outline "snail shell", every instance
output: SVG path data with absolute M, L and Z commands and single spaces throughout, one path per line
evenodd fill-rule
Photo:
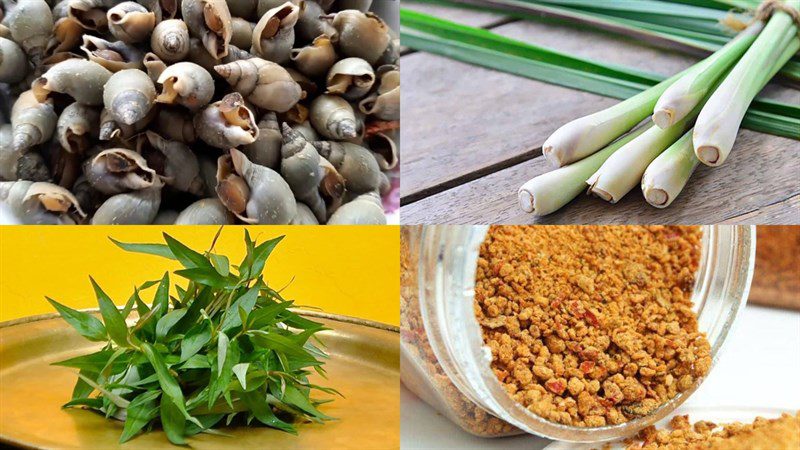
M 287 111 L 303 98 L 303 91 L 286 70 L 278 64 L 258 58 L 245 59 L 214 67 L 215 71 L 221 76 L 237 91 L 258 107 L 280 113 Z
M 190 144 L 196 141 L 197 137 L 193 122 L 192 116 L 186 110 L 178 108 L 166 108 L 160 108 L 154 124 L 154 128 L 156 132 L 167 139 L 182 142 L 186 144 Z
M 318 37 L 324 35 L 329 37 L 335 35 L 336 31 L 330 23 L 321 17 L 326 13 L 319 1 L 304 1 L 298 21 L 295 30 L 301 41 L 305 42 L 309 42 Z
M 223 99 L 208 106 L 194 118 L 195 129 L 199 138 L 208 144 L 218 148 L 225 149 L 253 143 L 257 139 L 259 132 L 253 113 L 245 104 L 241 94 L 234 92 L 223 97 Z
M 247 20 L 240 17 L 233 17 L 231 24 L 232 26 L 232 36 L 230 44 L 231 45 L 241 48 L 249 48 L 252 44 L 252 38 L 255 25 Z
M 56 136 L 61 146 L 70 153 L 82 153 L 88 149 L 91 143 L 90 137 L 98 138 L 100 112 L 96 109 L 76 102 L 71 104 L 64 109 L 57 122 L 56 132 Z
M 170 210 L 161 210 L 156 216 L 151 224 L 156 225 L 173 225 L 177 219 L 179 215 L 178 211 Z
M 12 40 L 4 38 L 0 38 L 0 83 L 5 83 L 14 84 L 24 80 L 29 71 L 29 66 L 27 57 L 22 48 Z
M 316 150 L 301 134 L 296 132 L 284 123 L 282 128 L 283 136 L 281 174 L 289 185 L 297 200 L 306 204 L 314 213 L 318 221 L 326 221 L 326 208 L 325 203 L 319 191 L 319 187 L 323 174 L 320 168 L 320 157 Z
M 278 123 L 276 114 L 273 112 L 266 112 L 258 124 L 259 131 L 257 140 L 251 144 L 243 146 L 241 150 L 253 163 L 274 169 L 279 167 L 281 159 L 281 150 L 283 137 Z
M 51 56 L 63 52 L 67 52 L 72 50 L 79 46 L 82 41 L 82 37 L 85 30 L 75 19 L 68 17 L 58 18 L 54 25 L 53 33 L 46 46 L 44 54 Z
M 313 126 L 307 121 L 302 122 L 304 123 L 296 124 L 293 129 L 303 135 L 307 141 L 312 143 L 319 140 L 319 136 Z
M 365 114 L 374 116 L 383 120 L 400 120 L 400 73 L 397 66 L 385 65 L 378 68 L 378 74 L 380 82 L 376 92 L 362 100 L 359 104 L 359 110 Z
M 258 0 L 228 0 L 227 2 L 231 15 L 236 18 L 242 18 L 248 20 L 252 19 L 256 17 L 256 9 L 258 4 Z
M 146 41 L 156 25 L 156 16 L 154 12 L 149 11 L 143 6 L 135 2 L 130 1 L 126 1 L 115 6 L 107 11 L 108 28 L 112 35 L 119 40 L 128 43 L 138 43 Z
M 181 6 L 182 16 L 192 35 L 200 39 L 208 52 L 214 59 L 220 59 L 228 54 L 228 46 L 232 37 L 231 16 L 226 2 L 222 0 L 183 0 Z
M 163 20 L 167 20 L 175 18 L 179 9 L 180 0 L 137 0 L 137 2 L 143 5 L 148 11 L 152 11 L 155 15 L 156 23 L 159 23 Z
M 158 109 L 152 108 L 146 117 L 132 125 L 128 125 L 117 122 L 112 113 L 105 109 L 101 110 L 100 117 L 99 138 L 102 142 L 117 139 L 124 142 L 132 138 L 146 129 L 152 121 L 156 115 Z
M 345 100 L 340 97 L 332 95 L 321 95 L 312 102 L 310 108 L 310 114 L 309 118 L 311 123 L 320 134 L 327 138 L 341 140 L 356 137 L 358 134 L 358 128 L 354 111 L 350 104 Z
M 18 162 L 22 152 L 14 150 L 12 145 L 13 133 L 13 128 L 11 124 L 0 125 L 0 181 L 13 181 L 17 180 L 17 170 Z
M 38 152 L 23 152 L 20 156 L 17 162 L 17 179 L 22 180 L 26 180 L 40 182 L 53 182 L 49 167 L 47 165 L 42 155 Z
M 91 106 L 103 105 L 103 87 L 111 76 L 111 72 L 98 63 L 81 59 L 68 59 L 52 66 L 40 77 L 34 81 L 31 87 L 34 94 L 39 102 L 45 102 L 53 92 L 67 94 L 79 102 Z
M 352 201 L 343 205 L 337 210 L 333 214 L 328 222 L 329 225 L 386 225 L 386 217 L 381 202 L 380 198 L 376 192 L 370 192 L 358 196 Z
M 105 30 L 108 25 L 108 20 L 106 14 L 107 10 L 112 7 L 121 2 L 121 0 L 69 0 L 67 8 L 68 16 L 74 19 L 80 23 L 82 27 L 88 30 Z
M 182 105 L 193 111 L 198 109 L 208 104 L 213 96 L 214 92 L 214 82 L 212 76 L 202 67 L 192 62 L 180 62 L 166 68 L 158 78 L 158 83 L 162 85 L 162 91 L 156 100 L 161 103 Z
M 288 62 L 295 39 L 294 27 L 299 17 L 300 7 L 290 2 L 286 2 L 266 12 L 260 19 L 252 33 L 252 53 L 267 60 L 282 64 Z
M 144 55 L 143 64 L 148 75 L 154 83 L 156 83 L 161 74 L 166 70 L 167 64 L 163 61 L 154 53 L 149 52 Z
M 6 21 L 14 41 L 20 45 L 25 52 L 36 64 L 41 58 L 45 48 L 52 34 L 54 26 L 54 21 L 50 7 L 44 0 L 27 0 L 17 3 Z
M 335 63 L 330 69 L 326 78 L 327 93 L 330 94 L 340 95 L 348 100 L 355 100 L 361 98 L 370 91 L 375 81 L 375 74 L 371 65 L 362 59 L 352 57 L 343 59 Z
M 340 53 L 346 56 L 362 58 L 371 64 L 375 64 L 383 54 L 390 44 L 391 38 L 388 25 L 376 15 L 370 12 L 364 13 L 357 10 L 342 10 L 334 15 L 325 17 L 337 31 L 337 47 Z
M 96 62 L 112 72 L 117 72 L 121 70 L 138 68 L 142 66 L 143 53 L 138 49 L 122 41 L 110 42 L 103 39 L 88 35 L 83 35 L 83 45 L 81 48 L 90 60 Z
M 381 170 L 385 171 L 393 169 L 398 165 L 398 151 L 396 141 L 398 135 L 394 129 L 394 132 L 377 132 L 367 137 L 366 140 L 367 147 L 372 151 Z
M 186 24 L 182 20 L 174 19 L 170 19 L 159 23 L 154 29 L 150 40 L 152 52 L 164 61 L 168 63 L 172 63 L 180 61 L 186 58 L 189 53 L 190 47 L 190 40 L 189 31 Z
M 157 159 L 163 164 L 163 170 L 157 170 L 167 184 L 181 191 L 190 193 L 199 196 L 204 192 L 204 182 L 200 175 L 199 162 L 195 153 L 182 143 L 174 141 L 167 141 L 155 133 L 148 131 L 145 135 L 145 139 L 150 146 L 161 154 Z M 155 167 L 148 158 L 148 153 L 143 146 L 144 139 L 141 139 L 137 149 L 148 161 L 149 166 Z
M 156 92 L 152 80 L 142 70 L 129 69 L 120 71 L 111 76 L 105 86 L 103 96 L 105 108 L 109 111 L 118 123 L 125 125 L 132 125 L 148 116 L 155 102 Z
M 279 174 L 271 169 L 250 162 L 244 154 L 232 148 L 230 154 L 221 157 L 218 163 L 217 184 L 216 191 L 223 204 L 241 220 L 247 223 L 274 224 L 287 224 L 296 216 L 297 210 L 296 202 L 289 186 Z
M 318 152 L 331 163 L 346 181 L 347 191 L 359 194 L 378 190 L 381 182 L 380 169 L 375 158 L 370 150 L 355 144 L 343 142 L 319 141 L 312 143 Z
M 233 224 L 235 221 L 233 214 L 223 205 L 219 199 L 213 198 L 206 198 L 197 201 L 191 204 L 180 213 L 174 222 L 177 225 L 218 225 Z
M 21 152 L 47 141 L 51 138 L 54 132 L 58 118 L 53 108 L 52 101 L 48 101 L 40 103 L 35 96 L 33 91 L 29 90 L 22 93 L 14 104 L 11 111 L 11 123 L 13 127 L 13 134 L 12 147 L 14 151 Z
M 296 225 L 319 225 L 319 221 L 317 219 L 314 214 L 308 206 L 302 203 L 297 203 L 297 212 L 295 216 L 289 224 Z
M 89 159 L 84 165 L 84 173 L 89 183 L 100 192 L 107 194 L 116 194 L 131 190 L 141 190 L 152 186 L 159 181 L 155 170 L 151 169 L 142 155 L 131 150 L 117 148 L 102 151 L 93 158 Z
M 326 220 L 344 203 L 344 199 L 346 192 L 346 181 L 331 163 L 326 158 L 320 158 L 320 162 L 319 166 L 322 172 L 322 179 L 319 186 L 319 191 L 325 202 L 327 215 Z
M 78 217 L 82 218 L 86 216 L 74 195 L 65 188 L 50 183 L 19 180 L 20 181 L 0 182 L 0 200 L 7 204 L 15 218 L 24 224 L 75 224 Z
M 310 45 L 297 49 L 291 50 L 291 59 L 294 63 L 300 72 L 311 77 L 319 77 L 325 74 L 334 64 L 338 58 L 332 42 L 328 36 L 323 35 L 316 37 Z
M 105 224 L 109 225 L 124 224 L 151 224 L 158 213 L 161 202 L 161 191 L 164 183 L 157 179 L 152 186 L 139 190 L 115 195 L 107 199 L 96 211 L 92 219 L 92 225 Z

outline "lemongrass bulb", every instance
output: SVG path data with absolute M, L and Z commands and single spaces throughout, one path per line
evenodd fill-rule
M 647 202 L 656 208 L 665 208 L 671 204 L 683 189 L 694 171 L 699 164 L 692 145 L 692 131 L 690 130 L 661 154 L 647 167 L 642 178 L 641 185 L 644 196 Z
M 660 128 L 667 128 L 685 117 L 698 103 L 702 101 L 718 79 L 740 58 L 753 42 L 763 27 L 763 23 L 759 21 L 750 26 L 731 41 L 685 74 L 673 84 L 667 88 L 659 98 L 654 109 L 652 119 Z
M 519 204 L 523 210 L 536 216 L 542 216 L 553 213 L 568 203 L 586 189 L 586 179 L 594 173 L 617 150 L 641 134 L 652 125 L 647 125 L 641 129 L 635 130 L 592 155 L 574 163 L 538 176 L 528 181 L 519 188 L 518 195 Z
M 696 155 L 700 161 L 709 166 L 718 166 L 724 163 L 731 151 L 743 118 L 752 100 L 768 80 L 763 74 L 777 71 L 780 67 L 776 61 L 782 66 L 800 47 L 800 40 L 796 37 L 797 29 L 789 15 L 780 11 L 776 11 L 760 35 L 730 72 L 722 83 L 711 96 L 699 115 L 693 132 L 693 143 Z M 779 45 L 788 38 L 788 44 Z

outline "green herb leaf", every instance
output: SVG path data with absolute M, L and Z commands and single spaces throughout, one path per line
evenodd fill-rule
M 116 245 L 124 250 L 131 252 L 147 254 L 159 256 L 170 259 L 175 260 L 176 258 L 168 246 L 164 244 L 147 244 L 125 243 L 121 242 L 109 237 L 110 240 Z
M 57 302 L 49 297 L 45 297 L 48 302 L 59 312 L 60 316 L 83 336 L 92 341 L 104 341 L 108 339 L 105 327 L 101 321 L 90 314 L 78 311 L 70 308 Z
M 227 257 L 223 255 L 214 254 L 210 254 L 210 258 L 213 266 L 222 277 L 227 277 L 230 273 L 230 268 L 229 261 Z
M 239 382 L 242 387 L 242 389 L 247 390 L 247 384 L 246 380 L 247 376 L 247 372 L 249 367 L 249 363 L 240 363 L 232 366 L 232 371 L 236 376 Z
M 181 343 L 181 352 L 180 361 L 186 361 L 202 349 L 211 339 L 211 330 L 209 324 L 205 321 L 189 331 Z
M 134 437 L 146 426 L 154 419 L 158 416 L 158 408 L 156 404 L 156 400 L 161 393 L 158 391 L 148 391 L 140 394 L 133 399 L 126 410 L 126 419 L 122 434 L 118 442 L 123 443 L 128 441 Z
M 170 442 L 177 445 L 184 445 L 186 442 L 184 437 L 186 421 L 180 407 L 178 407 L 173 399 L 165 396 L 161 398 L 160 407 L 161 419 L 162 427 Z
M 160 282 L 156 291 L 152 305 L 152 308 L 160 307 L 158 315 L 159 317 L 167 313 L 169 306 L 169 274 L 165 273 Z
M 108 350 L 101 350 L 91 354 L 76 357 L 54 363 L 53 365 L 76 368 L 87 371 L 91 373 L 98 373 L 103 370 L 110 361 L 115 352 Z M 115 358 L 112 364 L 115 364 L 118 369 L 124 368 L 129 363 L 129 359 L 125 359 Z
M 108 296 L 100 287 L 91 276 L 90 280 L 95 292 L 99 305 L 99 309 L 109 335 L 114 342 L 122 347 L 129 347 L 128 338 L 128 328 L 122 315 L 113 302 Z
M 283 430 L 292 434 L 298 434 L 292 425 L 277 418 L 268 403 L 265 396 L 256 392 L 243 392 L 237 393 L 238 397 L 243 401 L 258 421 L 267 426 Z
M 158 320 L 156 327 L 156 338 L 160 340 L 164 339 L 168 334 L 174 325 L 178 323 L 185 315 L 188 309 L 178 309 L 170 312 L 166 314 Z
M 181 264 L 188 269 L 197 268 L 204 268 L 213 269 L 212 265 L 206 257 L 199 253 L 191 249 L 173 238 L 166 233 L 162 233 L 167 244 L 172 252 Z
M 259 290 L 258 285 L 252 287 L 233 302 L 222 323 L 221 330 L 226 331 L 242 325 L 242 320 L 238 312 L 239 308 L 243 309 L 247 313 L 253 310 L 254 307 L 258 298 Z
M 236 280 L 230 276 L 224 277 L 217 272 L 215 268 L 192 268 L 175 271 L 175 274 L 183 277 L 200 284 L 217 288 L 224 288 L 232 286 L 236 284 Z

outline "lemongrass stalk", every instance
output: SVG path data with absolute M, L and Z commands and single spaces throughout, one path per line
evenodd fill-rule
M 656 103 L 653 113 L 652 119 L 659 128 L 667 128 L 683 118 L 701 101 L 706 98 L 709 91 L 719 78 L 726 73 L 747 50 L 757 37 L 763 26 L 763 22 L 757 21 L 750 26 L 716 52 L 701 62 L 697 70 L 687 73 L 665 90 Z
M 711 96 L 699 115 L 693 133 L 693 143 L 696 155 L 700 161 L 709 166 L 719 166 L 726 160 L 732 148 L 745 113 L 753 99 L 763 87 L 765 74 L 774 75 L 776 62 L 782 66 L 800 47 L 800 41 L 796 36 L 798 30 L 789 14 L 776 10 L 760 35 Z M 790 6 L 797 7 L 800 1 L 793 1 Z M 788 38 L 788 44 L 782 44 Z
M 657 157 L 649 165 L 642 176 L 641 185 L 644 196 L 648 203 L 658 208 L 665 208 L 670 205 L 682 190 L 693 172 L 700 163 L 694 153 L 692 142 L 692 131 L 690 130 Z
M 652 124 L 648 124 L 643 127 L 633 131 L 607 146 L 603 149 L 581 160 L 574 163 L 535 177 L 521 186 L 518 192 L 519 204 L 524 211 L 539 216 L 547 215 L 556 211 L 568 203 L 586 189 L 585 180 L 601 166 L 613 153 L 652 126 Z

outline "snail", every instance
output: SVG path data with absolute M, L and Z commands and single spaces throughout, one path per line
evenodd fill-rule
M 297 211 L 295 217 L 291 220 L 290 224 L 295 225 L 319 225 L 318 221 L 314 214 L 309 207 L 302 203 L 297 203 Z
M 124 42 L 120 41 L 111 42 L 103 39 L 84 34 L 81 48 L 90 60 L 96 62 L 112 72 L 117 72 L 124 69 L 134 69 L 142 66 L 143 53 L 139 49 Z
M 379 195 L 375 192 L 371 192 L 357 196 L 353 201 L 345 204 L 335 211 L 327 223 L 330 225 L 341 225 L 345 224 L 358 225 L 382 225 L 386 224 L 386 219 Z
M 60 53 L 69 52 L 79 46 L 82 40 L 84 29 L 79 22 L 72 18 L 67 17 L 57 19 L 53 28 L 52 35 L 46 45 L 44 52 L 45 58 L 52 57 Z
M 149 167 L 144 157 L 135 151 L 119 148 L 102 151 L 84 164 L 84 174 L 92 187 L 105 194 L 116 194 L 131 190 L 141 190 L 152 186 L 159 180 L 156 171 Z
M 186 144 L 190 144 L 196 141 L 197 137 L 191 114 L 187 111 L 181 108 L 174 108 L 164 107 L 159 109 L 153 126 L 156 132 L 167 139 L 182 142 Z
M 17 43 L 4 37 L 0 37 L 0 83 L 4 83 L 15 84 L 25 79 L 29 71 L 29 66 L 26 54 Z
M 258 4 L 258 0 L 228 0 L 227 2 L 231 15 L 236 18 L 241 18 L 249 20 L 255 18 L 256 18 L 256 12 Z
M 317 141 L 312 144 L 322 157 L 326 158 L 336 169 L 346 181 L 347 191 L 359 194 L 378 190 L 380 183 L 380 169 L 376 160 L 372 153 L 367 149 L 358 145 L 347 142 Z
M 19 180 L 24 180 L 42 182 L 51 182 L 53 181 L 51 172 L 42 154 L 35 152 L 22 152 L 17 160 L 16 177 Z
M 137 2 L 143 5 L 148 11 L 152 11 L 155 15 L 156 23 L 160 23 L 161 21 L 175 18 L 180 8 L 181 0 L 137 0 Z
M 367 137 L 365 142 L 367 146 L 372 152 L 381 170 L 386 171 L 394 169 L 398 163 L 398 150 L 396 142 L 397 136 L 396 129 L 395 132 L 388 131 L 386 132 L 377 132 Z
M 232 35 L 230 44 L 239 48 L 248 48 L 252 45 L 253 33 L 255 25 L 249 21 L 240 17 L 233 17 L 231 24 L 232 30 Z
M 50 183 L 20 180 L 16 181 L 0 182 L 0 200 L 10 207 L 11 212 L 20 223 L 27 224 L 74 224 L 86 217 L 86 213 L 81 209 L 77 199 L 68 189 Z
M 125 43 L 134 44 L 146 41 L 149 37 L 156 25 L 156 14 L 138 3 L 131 1 L 126 1 L 115 6 L 108 10 L 107 14 L 108 28 L 111 34 L 117 39 Z
M 399 120 L 400 116 L 400 74 L 397 66 L 391 65 L 383 65 L 378 70 L 379 84 L 376 92 L 359 102 L 359 110 L 363 113 L 369 115 L 373 115 L 382 120 Z
M 39 102 L 44 102 L 54 93 L 60 93 L 68 95 L 78 102 L 92 106 L 103 105 L 103 87 L 111 76 L 111 72 L 96 62 L 80 59 L 68 59 L 54 65 L 32 83 L 31 89 Z
M 162 60 L 153 52 L 149 52 L 144 55 L 142 62 L 148 75 L 154 83 L 157 83 L 160 76 L 167 69 L 167 64 Z
M 255 55 L 276 63 L 282 64 L 288 61 L 295 39 L 294 28 L 298 20 L 300 12 L 300 6 L 287 1 L 281 5 L 267 11 L 261 18 L 254 28 L 252 35 L 252 45 L 251 52 Z
M 296 132 L 284 123 L 282 130 L 283 137 L 281 169 L 281 174 L 289 185 L 297 200 L 305 204 L 311 209 L 318 221 L 326 221 L 326 208 L 325 203 L 319 191 L 319 186 L 323 175 L 320 165 L 320 155 L 316 150 L 301 134 Z
M 153 120 L 157 111 L 154 107 L 144 118 L 131 125 L 124 124 L 116 121 L 112 113 L 106 109 L 103 109 L 100 114 L 99 137 L 100 141 L 110 141 L 116 139 L 126 141 L 147 128 Z
M 194 225 L 198 224 L 217 225 L 233 224 L 235 219 L 233 215 L 222 203 L 218 198 L 204 198 L 193 203 L 180 212 L 174 222 L 177 225 Z
M 322 18 L 328 8 L 324 8 L 321 2 L 312 0 L 303 2 L 303 6 L 296 27 L 296 32 L 299 39 L 305 42 L 309 42 L 320 36 L 325 36 L 330 37 L 336 34 L 335 28 L 326 20 Z
M 253 163 L 274 169 L 277 169 L 281 160 L 281 150 L 283 137 L 278 122 L 275 112 L 267 112 L 258 123 L 259 132 L 256 141 L 250 144 L 244 145 L 241 150 Z
M 370 0 L 338 0 L 337 6 L 342 10 L 357 10 L 363 12 L 367 12 L 374 1 Z
M 11 124 L 0 125 L 0 181 L 15 181 L 18 179 L 17 174 L 17 166 L 22 152 L 14 150 L 12 145 L 13 133 L 13 128 Z
M 223 149 L 254 143 L 257 139 L 259 131 L 253 113 L 245 104 L 241 94 L 235 92 L 225 96 L 219 101 L 208 106 L 194 117 L 195 129 L 199 138 L 211 146 Z
M 234 90 L 240 93 L 255 105 L 261 108 L 281 113 L 287 111 L 304 97 L 300 87 L 286 70 L 278 64 L 258 58 L 253 58 L 216 66 L 213 69 L 230 84 Z
M 182 105 L 193 111 L 203 107 L 209 103 L 214 93 L 214 83 L 212 77 L 205 69 L 198 65 L 190 62 L 180 62 L 167 67 L 158 78 L 158 84 L 162 85 L 162 91 L 156 99 L 159 103 L 174 104 Z
M 67 12 L 68 16 L 79 22 L 84 29 L 91 30 L 102 30 L 107 29 L 108 22 L 107 15 L 107 11 L 112 7 L 121 2 L 120 0 L 69 0 L 67 6 Z
M 164 184 L 157 178 L 152 185 L 140 190 L 118 194 L 107 199 L 97 210 L 92 219 L 92 225 L 104 224 L 108 225 L 119 224 L 151 224 L 158 213 L 161 202 L 161 191 Z
M 199 162 L 196 155 L 185 144 L 175 141 L 168 141 L 152 131 L 148 131 L 141 135 L 137 144 L 137 150 L 145 159 L 149 167 L 153 168 L 169 186 L 181 191 L 190 193 L 197 196 L 201 196 L 205 190 L 204 182 L 200 174 Z
M 336 41 L 338 50 L 345 56 L 361 58 L 374 65 L 390 45 L 391 39 L 389 28 L 381 18 L 370 12 L 365 13 L 357 10 L 344 10 L 325 17 L 336 30 Z
M 143 71 L 135 69 L 127 69 L 118 72 L 111 76 L 104 87 L 103 98 L 105 107 L 111 114 L 117 122 L 123 125 L 132 125 L 148 116 L 155 103 L 156 91 L 151 79 Z
M 173 225 L 179 216 L 179 212 L 172 210 L 161 210 L 156 216 L 150 224 L 157 225 Z
M 230 10 L 224 0 L 182 0 L 181 5 L 182 17 L 193 36 L 199 38 L 210 55 L 215 59 L 220 59 L 228 54 L 228 48 L 232 35 Z
M 59 117 L 56 126 L 56 137 L 61 146 L 70 153 L 82 153 L 86 151 L 91 144 L 91 138 L 99 138 L 99 121 L 100 113 L 98 109 L 75 102 L 66 107 Z
M 25 52 L 36 63 L 42 59 L 43 53 L 53 31 L 54 23 L 52 12 L 48 4 L 43 0 L 27 0 L 17 3 L 11 12 L 6 22 L 14 42 L 18 43 Z
M 33 91 L 29 90 L 22 93 L 12 107 L 11 114 L 11 122 L 13 129 L 12 147 L 15 152 L 22 152 L 34 146 L 45 142 L 51 138 L 54 132 L 58 118 L 51 101 L 40 102 Z
M 182 20 L 172 19 L 160 22 L 155 28 L 152 33 L 150 41 L 152 52 L 162 60 L 168 63 L 174 63 L 182 60 L 189 54 L 190 46 L 190 39 L 188 27 Z
M 345 100 L 340 97 L 332 95 L 321 95 L 312 102 L 310 108 L 310 114 L 309 118 L 311 123 L 318 132 L 327 138 L 341 140 L 356 137 L 358 132 L 355 114 L 351 105 Z
M 222 203 L 243 222 L 253 224 L 287 224 L 296 216 L 297 206 L 290 187 L 280 175 L 271 169 L 250 162 L 244 154 L 235 149 L 231 149 L 229 155 L 221 156 L 218 162 L 217 183 L 216 191 Z
M 321 35 L 314 39 L 312 43 L 302 48 L 296 48 L 291 51 L 291 59 L 299 71 L 304 74 L 311 77 L 319 77 L 327 73 L 329 69 L 333 66 L 338 57 L 331 39 L 325 35 Z
M 371 89 L 375 81 L 375 74 L 371 65 L 362 59 L 353 57 L 340 60 L 333 65 L 328 72 L 326 79 L 327 93 L 339 95 L 348 100 L 355 100 L 364 97 Z

